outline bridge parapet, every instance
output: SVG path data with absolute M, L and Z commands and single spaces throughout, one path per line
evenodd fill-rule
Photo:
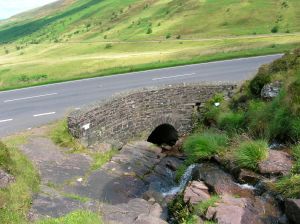
M 193 112 L 199 112 L 199 108 L 209 99 L 217 93 L 223 93 L 230 98 L 238 84 L 232 83 L 195 83 L 193 84 L 180 84 L 140 89 L 124 93 L 117 94 L 111 98 L 88 107 L 82 110 L 72 112 L 68 117 L 68 126 L 70 131 L 73 136 L 81 140 L 82 143 L 88 146 L 99 143 L 109 143 L 119 147 L 128 141 L 137 137 L 142 136 L 146 139 L 155 128 L 160 125 L 166 123 L 174 126 L 180 135 L 189 133 L 193 127 Z

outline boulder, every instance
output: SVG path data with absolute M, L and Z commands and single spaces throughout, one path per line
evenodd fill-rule
M 204 163 L 198 168 L 194 179 L 204 181 L 207 186 L 218 194 L 220 195 L 224 194 L 228 194 L 237 195 L 241 197 L 253 197 L 254 194 L 253 189 L 247 188 L 249 187 L 244 187 L 234 182 L 234 181 L 231 175 L 225 172 L 216 165 L 209 163 Z
M 167 224 L 167 222 L 161 219 L 160 218 L 145 214 L 142 214 L 137 217 L 137 218 L 134 222 L 134 224 Z
M 208 191 L 208 187 L 201 181 L 202 182 L 197 181 L 193 181 L 189 183 L 184 192 L 184 201 L 185 203 L 196 204 L 202 201 L 206 200 L 210 198 L 210 195 Z
M 270 100 L 278 96 L 278 95 L 280 91 L 281 85 L 282 85 L 281 82 L 275 82 L 273 83 L 267 84 L 262 88 L 261 92 L 261 96 L 263 99 Z
M 2 189 L 8 187 L 11 183 L 15 181 L 15 178 L 11 175 L 7 173 L 1 169 L 0 170 L 0 189 Z
M 217 207 L 209 207 L 209 208 L 206 214 L 206 218 L 210 220 L 213 219 L 219 224 L 254 224 L 277 223 L 280 218 L 280 213 L 277 207 L 273 205 L 268 201 L 258 197 L 253 199 L 247 198 L 236 198 L 230 195 L 223 195 L 221 201 L 215 205 Z
M 300 221 L 300 199 L 287 199 L 285 202 L 285 204 L 286 214 L 289 220 L 295 223 L 299 223 Z
M 281 175 L 287 175 L 290 171 L 292 168 L 293 164 L 292 157 L 287 153 L 283 151 L 273 150 L 269 150 L 269 154 L 268 159 L 259 163 L 259 170 L 261 174 Z
M 216 207 L 210 207 L 207 212 L 206 217 L 208 219 L 213 219 L 219 223 L 220 224 L 241 224 L 245 223 L 250 224 L 259 224 L 263 222 L 259 222 L 257 215 L 255 214 L 255 210 L 249 199 L 243 198 L 234 198 L 233 196 L 227 195 L 223 195 L 222 199 L 220 203 L 218 203 Z
M 246 183 L 254 185 L 258 183 L 262 178 L 263 180 L 263 177 L 252 171 L 247 170 L 243 169 L 241 169 L 241 170 L 238 177 L 239 181 L 243 183 Z

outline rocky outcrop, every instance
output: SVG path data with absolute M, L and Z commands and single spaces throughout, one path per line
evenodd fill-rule
M 271 100 L 278 96 L 279 93 L 281 88 L 282 83 L 277 81 L 277 82 L 272 83 L 268 84 L 267 84 L 262 88 L 261 93 L 261 97 L 266 100 Z
M 209 207 L 209 208 L 206 214 L 206 218 L 210 220 L 214 220 L 221 224 L 258 224 L 273 223 L 274 220 L 279 220 L 281 214 L 280 213 L 277 207 L 274 206 L 270 203 L 258 197 L 253 199 L 247 198 L 236 198 L 230 195 L 223 195 L 221 201 L 217 203 L 215 207 Z
M 256 173 L 255 172 L 243 169 L 241 169 L 241 170 L 238 177 L 239 181 L 245 184 L 250 184 L 254 185 L 258 183 L 259 181 L 263 179 L 263 177 Z
M 193 205 L 206 200 L 210 198 L 209 190 L 207 186 L 206 186 L 204 182 L 194 181 L 193 181 L 189 183 L 184 192 L 184 202 L 186 203 L 190 202 L 189 203 Z
M 288 219 L 296 224 L 300 222 L 300 199 L 287 199 L 285 202 L 286 212 L 286 216 L 287 214 Z
M 143 199 L 137 198 L 138 199 L 133 199 L 126 203 L 115 205 L 109 205 L 107 204 L 103 206 L 101 210 L 103 214 L 103 218 L 105 223 L 123 224 L 164 224 L 168 223 L 164 220 L 166 216 L 163 210 L 158 203 L 152 203 Z
M 0 189 L 7 188 L 9 185 L 15 181 L 15 178 L 11 175 L 5 172 L 4 170 L 0 169 Z
M 287 175 L 290 171 L 292 169 L 293 163 L 291 156 L 287 153 L 283 151 L 273 150 L 269 150 L 269 154 L 268 159 L 259 163 L 259 170 L 261 174 L 281 175 Z
M 225 194 L 240 195 L 238 196 L 245 197 L 252 197 L 254 194 L 253 190 L 242 186 L 234 182 L 232 176 L 221 169 L 217 166 L 213 164 L 207 163 L 200 165 L 199 169 L 197 170 L 197 174 L 195 175 L 195 179 L 199 180 L 204 181 L 207 186 L 213 191 L 220 195 Z

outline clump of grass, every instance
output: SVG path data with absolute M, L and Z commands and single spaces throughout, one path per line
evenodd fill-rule
M 201 202 L 194 206 L 194 210 L 193 213 L 198 215 L 200 216 L 204 216 L 206 213 L 209 207 L 215 206 L 215 205 L 220 199 L 221 198 L 217 195 L 213 195 L 212 197 L 206 200 Z
M 298 174 L 300 174 L 300 146 L 299 144 L 295 146 L 294 146 L 292 150 L 293 154 L 294 159 L 295 157 L 295 162 L 293 168 L 293 173 Z
M 91 167 L 92 170 L 96 170 L 100 168 L 105 164 L 110 161 L 113 156 L 119 151 L 115 149 L 109 151 L 108 152 L 100 153 L 95 153 L 92 155 L 93 159 L 93 163 Z
M 210 159 L 213 155 L 218 154 L 221 150 L 227 146 L 228 142 L 228 136 L 225 134 L 221 133 L 217 133 L 210 131 L 205 131 L 205 132 L 197 134 L 191 135 L 193 136 L 188 137 L 184 143 L 183 148 L 185 152 L 191 160 L 196 161 L 200 159 Z
M 233 112 L 228 112 L 224 113 L 221 113 L 218 117 L 218 127 L 222 130 L 223 130 L 229 133 L 240 132 L 244 127 L 244 115 L 243 113 Z
M 59 218 L 48 219 L 42 220 L 37 222 L 37 224 L 62 224 L 60 223 L 67 224 L 83 224 L 81 223 L 89 224 L 93 224 L 97 223 L 101 224 L 104 222 L 100 219 L 102 218 L 97 214 L 89 211 L 80 210 L 71 213 L 63 217 Z
M 191 214 L 187 205 L 184 201 L 183 199 L 183 195 L 178 195 L 175 199 L 168 204 L 168 209 L 170 214 L 173 219 L 174 217 L 174 223 L 176 224 L 187 223 L 191 218 Z
M 83 151 L 85 150 L 84 146 L 81 145 L 69 132 L 67 125 L 67 121 L 68 120 L 64 119 L 55 124 L 55 126 L 51 131 L 50 135 L 53 142 L 59 146 L 69 148 L 74 150 L 72 151 Z
M 286 176 L 284 177 L 279 180 L 275 183 L 275 189 L 287 198 L 299 198 L 300 196 L 300 175 L 298 174 L 294 174 L 296 175 Z
M 0 190 L 0 217 L 1 223 L 12 224 L 18 223 L 23 224 L 27 223 L 26 220 L 29 208 L 31 207 L 32 195 L 33 193 L 38 191 L 39 181 L 39 177 L 37 172 L 32 164 L 28 160 L 24 155 L 22 155 L 16 147 L 9 147 L 9 148 L 2 143 L 0 143 L 0 159 L 1 163 L 0 168 L 4 168 L 6 170 L 15 177 L 15 182 L 11 184 L 8 188 Z M 8 145 L 13 145 L 16 143 L 12 142 L 13 143 Z
M 240 167 L 247 168 L 253 170 L 257 170 L 259 162 L 263 161 L 263 160 L 267 159 L 268 155 L 268 145 L 267 141 L 263 140 L 255 140 L 250 141 L 246 141 L 244 142 L 240 145 L 235 153 L 235 159 L 237 163 L 238 163 Z

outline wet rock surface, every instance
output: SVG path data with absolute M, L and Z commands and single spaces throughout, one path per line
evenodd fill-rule
M 7 188 L 10 184 L 14 182 L 15 180 L 14 176 L 11 175 L 4 171 L 5 170 L 0 169 L 0 189 L 2 189 Z
M 290 171 L 292 168 L 293 164 L 292 157 L 287 153 L 283 151 L 273 150 L 269 150 L 269 154 L 268 159 L 260 163 L 259 164 L 259 169 L 260 173 L 264 174 L 279 175 L 287 175 Z
M 289 220 L 295 223 L 295 224 L 300 223 L 300 199 L 288 199 L 285 201 L 286 213 L 286 214 Z
M 203 163 L 205 164 L 201 164 L 197 171 L 196 177 L 194 179 L 200 180 L 204 182 L 210 189 L 220 195 L 227 194 L 237 195 L 241 197 L 251 197 L 255 194 L 254 193 L 252 189 L 244 188 L 240 185 L 235 182 L 232 176 L 224 171 L 220 168 L 214 164 L 208 163 Z
M 31 221 L 49 217 L 61 217 L 73 211 L 81 209 L 94 211 L 103 214 L 106 223 L 154 223 L 165 223 L 166 216 L 164 211 L 155 201 L 149 202 L 142 198 L 154 180 L 166 186 L 173 183 L 172 176 L 174 172 L 180 164 L 182 160 L 171 157 L 166 157 L 161 148 L 157 147 L 150 143 L 146 142 L 137 142 L 125 145 L 118 155 L 114 156 L 110 162 L 106 164 L 100 169 L 91 172 L 92 159 L 88 156 L 83 154 L 70 154 L 68 149 L 61 148 L 53 144 L 49 139 L 42 137 L 37 137 L 28 140 L 30 141 L 21 147 L 22 151 L 31 159 L 38 169 L 41 176 L 41 189 L 39 193 L 34 195 L 32 207 L 28 216 Z

